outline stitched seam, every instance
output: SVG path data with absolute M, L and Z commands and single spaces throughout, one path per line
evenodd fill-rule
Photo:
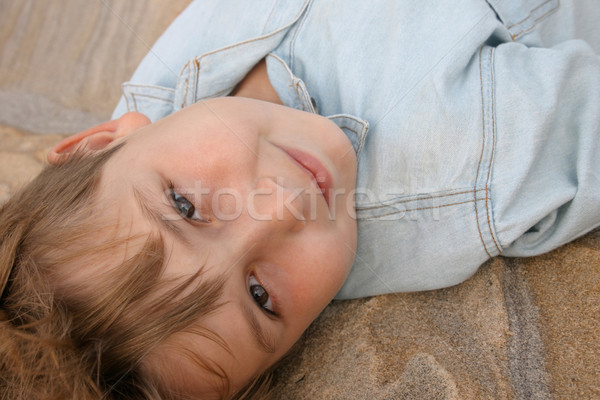
M 549 10 L 545 13 L 540 16 L 533 21 L 536 23 L 537 23 L 556 10 L 560 5 L 560 1 L 558 0 L 557 1 L 557 6 Z
M 525 30 L 521 30 L 521 32 L 516 33 L 512 35 L 512 39 L 515 40 L 520 36 L 533 30 L 541 20 L 556 10 L 560 4 L 558 1 L 557 6 L 549 10 L 545 13 L 533 20 L 532 26 Z M 548 0 L 532 10 L 528 16 L 524 19 L 507 27 L 509 30 L 513 27 L 520 24 L 528 19 L 532 17 L 533 12 L 548 3 L 552 0 Z
M 156 85 L 132 83 L 128 82 L 127 82 L 122 85 L 123 88 L 134 88 L 151 89 L 157 91 L 163 91 L 171 93 L 171 94 L 175 92 L 175 89 L 165 87 Z
M 532 18 L 534 12 L 545 5 L 551 2 L 553 0 L 548 0 L 532 9 L 526 17 L 519 21 L 514 23 L 511 25 L 507 27 L 509 29 L 516 25 L 519 25 L 531 18 Z M 539 18 L 535 20 L 533 21 L 538 21 L 539 19 Z M 545 15 L 548 13 L 544 14 Z
M 184 82 L 184 92 L 180 107 L 182 109 L 184 108 L 185 100 L 187 97 L 189 82 L 189 75 L 190 73 L 188 69 L 188 72 Z M 188 63 L 189 65 L 189 62 Z
M 298 36 L 307 18 L 307 16 L 310 12 L 310 8 L 312 7 L 313 3 L 311 2 L 308 6 L 304 15 L 304 16 L 299 22 L 297 29 L 296 29 L 292 38 L 290 41 L 289 54 L 289 66 L 290 70 L 293 70 L 294 58 L 294 46 L 296 39 Z
M 198 59 L 194 59 L 194 63 L 196 67 L 194 73 L 193 90 L 194 90 L 192 103 L 196 102 L 196 99 L 198 92 L 197 84 L 198 85 L 200 67 Z
M 470 190 L 466 191 L 441 195 L 429 195 L 421 197 L 410 199 L 395 201 L 391 200 L 387 203 L 375 206 L 367 207 L 369 206 L 364 206 L 356 207 L 356 210 L 372 210 L 382 208 L 391 207 L 396 204 L 404 204 L 412 202 L 425 200 L 436 199 L 447 197 L 460 195 L 474 192 Z M 474 191 L 476 192 L 484 191 L 486 189 L 478 189 Z
M 292 20 L 292 22 L 269 34 L 250 39 L 234 44 L 217 49 L 213 50 L 202 55 L 196 58 L 199 66 L 202 61 L 202 59 L 213 54 L 221 52 L 227 50 L 246 45 L 246 44 L 264 40 L 271 37 L 276 35 L 289 27 L 294 24 L 303 12 L 306 7 L 306 2 L 299 12 Z
M 286 87 L 293 88 L 296 94 L 297 103 L 302 107 L 302 111 L 310 111 L 312 110 L 313 114 L 315 111 L 311 104 L 309 105 L 309 109 L 307 110 L 306 106 L 306 102 L 302 100 L 303 97 L 310 97 L 307 92 L 305 96 L 301 96 L 303 95 L 299 92 L 306 93 L 301 87 L 302 81 L 295 76 L 291 70 L 285 63 L 284 61 L 275 55 L 271 54 L 267 56 L 271 57 L 282 65 L 285 71 L 289 73 L 292 82 Z
M 133 110 L 138 111 L 139 111 L 138 107 L 137 106 L 136 95 L 132 93 L 131 94 L 131 99 L 133 103 Z
M 380 219 L 383 217 L 406 212 L 418 211 L 434 209 L 453 206 L 459 205 L 485 200 L 485 198 L 476 198 L 476 199 L 442 205 L 426 207 L 422 207 L 418 208 L 401 210 L 377 216 L 373 216 L 362 218 L 357 218 L 360 220 L 375 220 Z
M 131 97 L 133 96 L 132 93 L 125 93 L 125 92 L 123 89 L 124 95 L 124 96 L 126 103 L 127 110 L 129 111 L 133 110 L 130 107 L 130 101 L 129 97 Z
M 232 85 L 234 86 L 231 86 L 218 92 L 211 94 L 212 95 L 202 97 L 197 99 L 197 102 L 208 99 L 211 99 L 217 97 L 221 97 L 232 90 L 232 89 L 236 87 L 236 85 Z
M 486 213 L 488 226 L 492 239 L 497 250 L 501 252 L 500 246 L 496 240 L 492 226 L 490 218 L 491 211 L 489 208 L 490 204 L 489 195 L 489 187 L 491 176 L 491 172 L 492 164 L 495 152 L 495 110 L 494 81 L 493 59 L 494 55 L 494 48 L 492 48 L 490 52 L 490 66 L 491 88 L 491 106 L 492 128 L 492 145 L 488 170 L 485 189 L 486 197 Z
M 354 129 L 348 126 L 343 125 L 338 127 L 341 129 L 346 129 L 352 132 L 358 137 L 359 135 L 358 131 L 357 131 Z
M 306 108 L 305 103 L 306 102 L 302 101 L 302 97 L 301 95 L 302 89 L 300 88 L 301 82 L 302 81 L 298 80 L 294 83 L 294 87 L 296 94 L 298 102 L 302 107 L 302 111 L 307 111 Z
M 485 101 L 483 79 L 482 65 L 482 61 L 483 45 L 479 52 L 479 61 L 480 79 L 481 101 L 482 123 L 482 147 L 480 157 L 476 171 L 475 184 L 477 184 L 481 164 L 485 148 Z M 474 205 L 477 228 L 481 242 L 486 253 L 490 258 L 492 257 L 487 248 L 484 240 L 479 221 L 477 202 L 474 200 Z M 476 200 L 477 193 L 475 189 L 473 192 L 474 198 Z
M 206 53 L 193 59 L 197 66 L 198 73 L 201 68 L 201 64 L 203 59 L 204 58 L 217 53 L 243 46 L 247 44 L 264 40 L 274 36 L 288 28 L 293 24 L 294 24 L 304 11 L 306 7 L 307 1 L 300 10 L 298 14 L 293 18 L 291 22 L 285 25 L 278 30 L 274 31 L 269 34 L 250 39 L 231 45 L 220 48 Z M 184 108 L 185 99 L 187 98 L 189 80 L 190 76 L 190 72 L 188 72 L 185 82 L 185 89 L 183 98 L 181 108 Z
M 163 98 L 155 96 L 143 94 L 137 93 L 139 94 L 132 94 L 132 96 L 135 96 L 141 98 L 146 98 L 160 100 L 166 102 L 172 103 L 173 101 L 170 99 Z
M 327 118 L 331 120 L 336 119 L 350 119 L 360 124 L 364 124 L 365 121 L 362 120 L 352 115 L 348 114 L 344 115 L 338 115 L 328 116 Z
M 306 86 L 306 84 L 304 81 L 300 80 L 298 84 L 299 93 L 301 97 L 302 105 L 305 111 L 312 113 L 316 113 L 314 108 L 312 104 L 311 97 Z
M 355 117 L 351 115 L 346 115 L 342 116 L 341 115 L 337 116 L 328 116 L 327 118 L 333 121 L 341 118 L 343 122 L 349 119 L 355 122 L 355 126 L 357 124 L 361 126 L 361 132 L 358 131 L 350 127 L 343 123 L 341 125 L 337 125 L 342 129 L 347 129 L 356 135 L 358 140 L 357 147 L 357 151 L 360 151 L 364 145 L 364 144 L 368 130 L 368 123 Z
M 529 28 L 518 33 L 512 36 L 513 39 L 515 39 L 524 34 L 533 30 L 537 25 L 537 23 L 543 19 L 548 15 L 555 11 L 556 10 L 555 8 L 550 10 L 549 11 L 538 18 L 534 20 L 534 24 Z

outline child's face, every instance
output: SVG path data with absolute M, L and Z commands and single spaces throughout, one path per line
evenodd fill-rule
M 124 138 L 127 143 L 105 166 L 100 187 L 100 199 L 118 219 L 124 236 L 158 230 L 166 237 L 168 260 L 165 275 L 172 277 L 194 274 L 199 268 L 204 268 L 203 277 L 226 276 L 221 308 L 201 321 L 202 325 L 216 331 L 232 350 L 230 355 L 210 340 L 194 335 L 180 337 L 187 348 L 212 359 L 227 372 L 234 386 L 239 386 L 256 373 L 264 370 L 284 354 L 339 290 L 351 267 L 355 251 L 356 223 L 353 217 L 353 193 L 356 176 L 356 158 L 350 142 L 336 125 L 323 117 L 260 101 L 232 97 L 215 99 L 196 104 L 153 124 L 145 126 Z M 198 369 L 186 370 L 176 355 L 165 355 L 164 362 L 180 367 L 176 384 L 195 390 L 205 381 L 197 378 Z M 322 196 L 316 181 L 329 193 Z

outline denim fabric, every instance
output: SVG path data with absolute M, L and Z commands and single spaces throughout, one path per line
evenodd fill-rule
M 321 0 L 241 2 L 237 0 L 200 0 L 193 3 L 160 38 L 124 88 L 124 96 L 114 114 L 115 118 L 128 110 L 137 110 L 156 120 L 202 99 L 227 95 L 260 58 L 266 57 L 269 79 L 285 105 L 331 117 L 349 136 L 358 155 L 357 202 L 359 242 L 353 270 L 337 298 L 351 298 L 400 291 L 428 290 L 458 284 L 472 275 L 483 262 L 496 255 L 529 256 L 546 252 L 600 225 L 600 77 L 598 11 L 596 0 L 517 0 L 395 1 Z

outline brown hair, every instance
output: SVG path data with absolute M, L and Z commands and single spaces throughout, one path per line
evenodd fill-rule
M 47 167 L 35 179 L 0 208 L 0 397 L 14 399 L 172 399 L 186 397 L 175 392 L 163 390 L 158 383 L 158 377 L 151 377 L 143 367 L 143 359 L 174 333 L 186 331 L 198 332 L 197 322 L 200 317 L 216 310 L 223 280 L 200 280 L 201 271 L 186 280 L 165 282 L 160 276 L 166 260 L 163 239 L 158 235 L 112 240 L 96 241 L 89 239 L 109 229 L 110 225 L 100 226 L 91 209 L 103 165 L 121 146 L 117 146 L 107 151 L 89 156 L 74 155 L 60 165 Z M 101 266 L 106 279 L 84 280 L 70 279 L 71 274 L 86 270 L 90 265 L 110 258 L 116 247 L 142 240 L 142 251 L 114 266 Z M 269 374 L 257 378 L 231 398 L 268 398 L 267 389 L 270 378 Z M 219 371 L 212 369 L 224 381 L 223 390 L 229 392 L 227 377 Z M 208 335 L 218 341 L 218 335 L 205 331 L 199 334 Z

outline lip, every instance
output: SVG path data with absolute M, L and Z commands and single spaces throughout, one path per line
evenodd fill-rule
M 315 157 L 300 150 L 288 148 L 282 146 L 278 146 L 285 152 L 310 176 L 314 183 L 319 189 L 329 208 L 330 202 L 330 193 L 332 186 L 332 180 L 331 175 L 321 162 Z

